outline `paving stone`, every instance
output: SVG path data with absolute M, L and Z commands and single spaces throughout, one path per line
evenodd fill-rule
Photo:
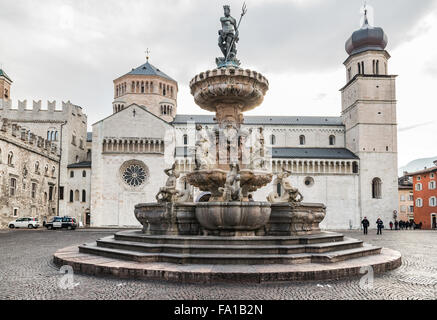
M 400 268 L 390 272 L 375 276 L 372 289 L 367 290 L 360 287 L 360 277 L 342 280 L 281 283 L 225 283 L 181 284 L 170 282 L 121 279 L 113 277 L 97 277 L 75 274 L 73 280 L 79 284 L 70 290 L 62 289 L 58 285 L 62 276 L 52 262 L 52 256 L 58 249 L 94 241 L 99 238 L 112 235 L 114 230 L 103 231 L 98 230 L 54 232 L 43 230 L 14 230 L 0 233 L 0 299 L 30 299 L 67 300 L 88 299 L 92 300 L 103 299 L 211 299 L 215 300 L 234 299 L 260 300 L 265 299 L 287 299 L 306 300 L 349 299 L 353 300 L 370 299 L 424 299 L 437 300 L 437 232 L 429 231 L 404 231 L 394 232 L 386 231 L 383 236 L 370 235 L 366 237 L 355 231 L 342 231 L 347 237 L 360 239 L 375 246 L 393 249 L 401 252 L 403 264 Z M 111 261 L 104 264 L 111 265 Z

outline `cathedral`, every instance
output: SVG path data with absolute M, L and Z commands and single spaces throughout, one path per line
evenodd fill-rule
M 59 162 L 59 179 L 52 179 L 51 185 L 59 203 L 52 203 L 58 215 L 76 217 L 83 226 L 102 227 L 141 227 L 134 215 L 134 205 L 156 201 L 155 196 L 166 180 L 164 170 L 175 164 L 181 175 L 178 186 L 190 194 L 194 202 L 207 201 L 209 195 L 189 185 L 183 176 L 195 168 L 194 151 L 196 124 L 213 129 L 216 124 L 213 115 L 190 115 L 178 113 L 178 82 L 150 63 L 145 63 L 114 80 L 114 97 L 111 115 L 92 125 L 92 133 L 87 133 L 87 119 L 81 108 L 70 103 L 63 103 L 63 110 L 57 110 L 50 102 L 47 110 L 41 110 L 41 102 L 35 102 L 31 111 L 21 101 L 15 109 L 10 100 L 11 79 L 0 72 L 0 87 L 2 94 L 0 108 L 0 118 L 35 131 L 58 146 L 61 158 L 49 160 Z M 269 167 L 275 176 L 283 166 L 292 172 L 291 181 L 301 192 L 307 203 L 324 203 L 327 207 L 327 216 L 321 226 L 326 229 L 357 229 L 365 216 L 373 223 L 379 218 L 389 223 L 398 205 L 396 94 L 395 90 L 396 76 L 388 73 L 389 54 L 386 50 L 388 39 L 383 29 L 371 26 L 365 18 L 362 27 L 353 33 L 346 43 L 347 58 L 344 62 L 346 81 L 341 89 L 342 103 L 339 117 L 267 116 L 245 116 L 243 126 L 246 130 L 263 128 L 265 141 L 270 150 Z M 255 201 L 265 201 L 271 191 L 281 192 L 281 187 L 274 178 L 271 184 L 252 194 Z M 1 168 L 6 161 L 7 149 L 1 154 L 0 167 L 4 176 L 9 176 L 8 167 Z M 15 211 L 6 205 L 2 205 L 0 214 L 9 217 Z M 33 216 L 51 216 L 55 210 L 50 206 L 50 212 L 32 212 Z M 2 179 L 0 183 L 7 183 L 8 179 Z M 22 215 L 31 213 L 23 210 Z

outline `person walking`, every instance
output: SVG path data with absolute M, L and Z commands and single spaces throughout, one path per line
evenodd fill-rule
M 364 234 L 367 235 L 368 233 L 368 228 L 370 224 L 369 219 L 368 221 L 367 217 L 364 217 L 364 218 L 361 223 L 362 223 L 363 228 L 364 230 Z
M 376 223 L 377 225 L 377 235 L 382 235 L 382 230 L 384 227 L 383 222 L 379 217 Z
M 393 222 L 391 221 L 389 225 L 390 225 L 390 230 L 393 230 Z
M 398 230 L 399 228 L 399 224 L 397 220 L 395 222 L 395 230 Z

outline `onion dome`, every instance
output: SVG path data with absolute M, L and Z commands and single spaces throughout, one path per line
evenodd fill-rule
M 388 38 L 383 29 L 378 27 L 374 27 L 370 25 L 368 19 L 367 14 L 367 10 L 365 10 L 364 22 L 361 28 L 353 33 L 351 37 L 347 40 L 345 48 L 348 54 L 352 55 L 366 51 L 371 50 L 383 51 L 386 47 L 388 42 Z

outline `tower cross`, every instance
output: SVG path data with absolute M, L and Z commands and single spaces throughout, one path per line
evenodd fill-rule
M 147 48 L 146 52 L 145 50 L 146 55 L 147 63 L 149 59 L 149 56 L 151 52 L 149 48 Z

